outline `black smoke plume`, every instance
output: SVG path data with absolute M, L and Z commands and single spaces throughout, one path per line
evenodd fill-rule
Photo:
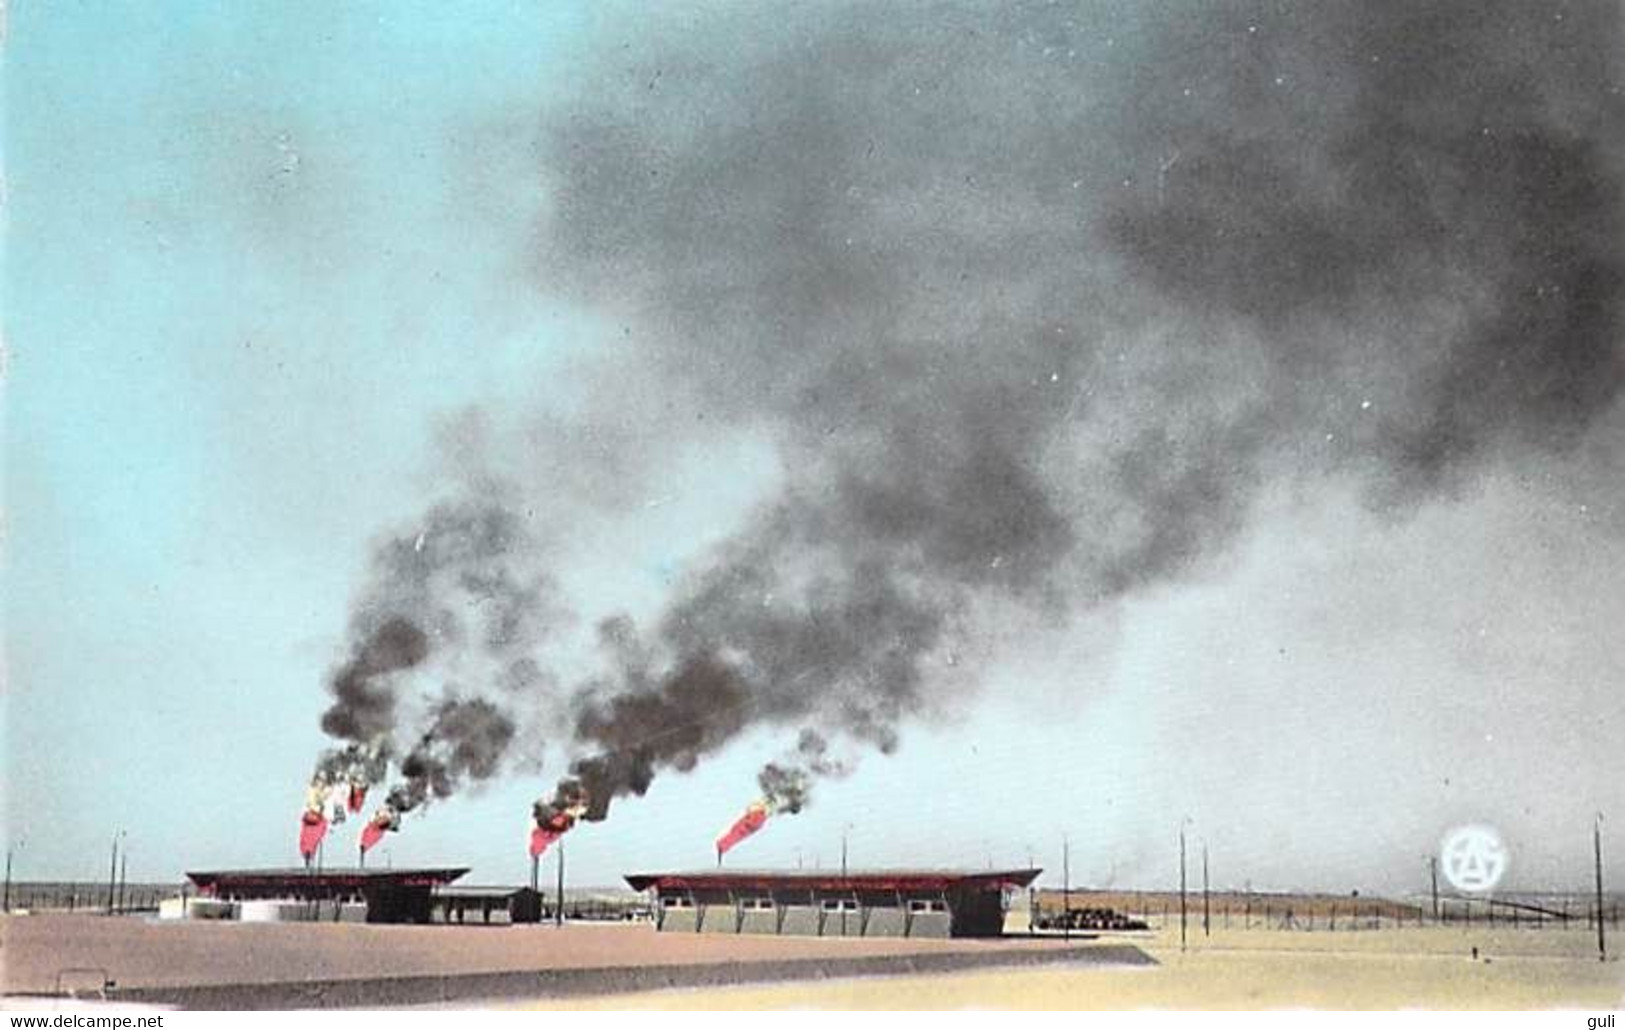
M 1487 465 L 1569 449 L 1621 392 L 1625 219 L 1620 190 L 1619 8 L 1601 3 L 1552 12 L 1512 3 L 1331 3 L 1285 7 L 1228 3 L 1122 15 L 1103 5 L 755 8 L 639 37 L 642 47 L 618 54 L 548 133 L 544 177 L 554 206 L 542 258 L 547 282 L 642 326 L 653 339 L 640 354 L 708 421 L 773 436 L 790 471 L 783 493 L 682 585 L 645 649 L 666 658 L 591 693 L 576 735 L 596 752 L 575 766 L 601 817 L 611 794 L 642 793 L 660 768 L 686 769 L 752 724 L 814 724 L 889 751 L 903 722 L 945 704 L 940 658 L 992 598 L 1058 614 L 1183 575 L 1238 534 L 1258 486 L 1270 477 L 1362 476 L 1372 504 L 1395 515 Z M 806 778 L 776 765 L 763 776 L 798 801 Z
M 575 691 L 568 792 L 600 820 L 616 796 L 642 794 L 663 769 L 686 770 L 754 726 L 805 728 L 890 752 L 906 722 L 950 709 L 967 675 L 956 659 L 1001 610 L 1056 619 L 1189 574 L 1238 536 L 1264 483 L 1357 479 L 1374 508 L 1395 518 L 1493 468 L 1570 453 L 1617 402 L 1624 379 L 1625 211 L 1621 190 L 1620 8 L 1614 4 L 1545 4 L 1379 2 L 1153 5 L 756 5 L 642 21 L 581 74 L 579 95 L 544 117 L 539 176 L 550 204 L 537 255 L 539 288 L 622 321 L 638 346 L 610 357 L 617 383 L 655 383 L 663 405 L 640 411 L 672 445 L 735 433 L 772 442 L 784 480 L 735 535 L 688 572 L 651 626 L 609 622 L 601 636 L 610 672 Z M 380 729 L 382 686 L 342 692 L 342 728 Z M 610 425 L 627 416 L 615 398 L 581 416 Z M 769 778 L 804 804 L 793 763 Z
M 417 667 L 429 654 L 429 639 L 416 625 L 404 618 L 391 616 L 358 643 L 354 656 L 334 674 L 331 685 L 335 701 L 321 719 L 322 728 L 328 734 L 358 745 L 378 739 L 390 731 L 394 725 L 396 698 L 388 680 L 392 674 Z
M 399 814 L 498 774 L 517 733 L 511 697 L 539 679 L 533 652 L 555 615 L 550 578 L 538 569 L 539 548 L 524 526 L 524 516 L 504 502 L 502 489 L 492 487 L 484 497 L 440 504 L 415 525 L 381 543 L 373 555 L 371 577 L 352 618 L 352 656 L 334 672 L 329 685 L 334 700 L 321 719 L 322 730 L 344 743 L 318 757 L 317 775 L 370 785 L 383 780 L 391 763 L 397 765 L 400 781 L 389 791 L 387 803 Z M 444 670 L 454 666 L 481 677 L 470 697 L 443 682 Z
M 809 804 L 812 786 L 817 780 L 843 777 L 851 771 L 849 765 L 828 755 L 829 746 L 827 740 L 814 730 L 806 729 L 801 733 L 794 753 L 778 761 L 766 763 L 758 775 L 758 784 L 764 799 L 775 813 L 796 814 Z
M 470 700 L 448 699 L 435 707 L 431 724 L 398 765 L 403 782 L 391 788 L 386 802 L 398 813 L 410 812 L 428 800 L 450 798 L 464 783 L 486 780 L 496 775 L 517 728 L 511 718 L 491 702 L 478 698 Z

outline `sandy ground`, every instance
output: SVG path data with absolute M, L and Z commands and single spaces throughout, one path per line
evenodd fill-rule
M 1590 932 L 1472 927 L 1342 931 L 1216 930 L 1208 939 L 1193 925 L 1188 952 L 1180 952 L 1177 927 L 1129 937 L 1162 964 L 1148 969 L 1064 966 L 664 991 L 524 1004 L 525 1008 L 672 1009 L 929 1009 L 962 1008 L 1054 1009 L 1219 1008 L 1538 1008 L 1619 1009 L 1625 1002 L 1625 961 L 1598 962 Z M 444 975 L 512 970 L 718 963 L 1062 947 L 1062 941 L 937 941 L 859 940 L 659 934 L 648 926 L 488 927 L 423 927 L 170 923 L 80 915 L 0 918 L 0 983 L 6 991 L 49 990 L 58 972 L 67 967 L 99 967 L 124 986 Z
M 1064 942 L 807 938 L 657 933 L 650 924 L 571 924 L 559 930 L 550 926 L 397 926 L 346 924 L 250 924 L 199 921 L 175 922 L 87 915 L 0 916 L 0 992 L 49 992 L 64 969 L 101 970 L 122 988 L 470 974 L 519 970 L 728 963 L 819 958 L 978 952 L 1005 948 L 1062 947 Z M 82 972 L 71 977 L 82 984 L 103 974 Z
M 1175 1009 L 1547 1009 L 1619 1009 L 1625 1001 L 1625 961 L 1598 962 L 1594 935 L 1580 930 L 1486 930 L 1451 927 L 1376 931 L 1216 931 L 1212 939 L 1193 934 L 1188 952 L 1180 952 L 1177 928 L 1139 942 L 1161 965 L 1147 968 L 1060 968 L 982 971 L 943 975 L 659 992 L 557 1003 L 536 1001 L 526 1008 L 625 1009 Z M 1469 956 L 1474 946 L 1481 950 L 1477 962 Z

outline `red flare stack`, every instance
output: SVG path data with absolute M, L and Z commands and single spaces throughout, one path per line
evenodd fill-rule
M 299 849 L 301 856 L 307 860 L 314 856 L 328 829 L 328 822 L 319 811 L 307 810 L 302 814 L 299 838 Z
M 392 807 L 386 804 L 377 811 L 362 830 L 359 841 L 360 850 L 363 855 L 380 841 L 386 832 L 398 829 L 400 822 L 400 814 Z
M 719 836 L 714 844 L 719 858 L 745 839 L 760 830 L 765 824 L 770 814 L 768 805 L 764 802 L 758 801 L 748 806 L 744 813 Z
M 571 811 L 556 811 L 541 823 L 533 819 L 529 843 L 529 854 L 534 858 L 539 857 L 553 843 L 559 839 L 574 826 L 577 816 Z
M 548 847 L 562 836 L 561 832 L 550 831 L 538 826 L 533 826 L 530 836 L 529 847 L 529 855 L 535 859 L 545 852 Z

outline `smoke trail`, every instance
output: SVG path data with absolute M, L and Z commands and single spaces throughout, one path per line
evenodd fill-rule
M 321 719 L 323 731 L 358 744 L 375 740 L 393 728 L 396 698 L 388 683 L 390 674 L 417 667 L 429 654 L 429 639 L 417 626 L 403 618 L 391 617 L 358 642 L 354 656 L 334 674 L 331 685 L 335 701 Z
M 373 554 L 370 582 L 359 598 L 352 621 L 352 657 L 335 671 L 329 684 L 333 702 L 320 719 L 323 731 L 345 743 L 318 758 L 317 775 L 367 785 L 382 781 L 391 762 L 398 763 L 401 780 L 389 793 L 388 803 L 398 815 L 498 773 L 517 734 L 512 705 L 537 703 L 528 695 L 545 679 L 536 665 L 535 650 L 557 613 L 550 578 L 537 567 L 541 550 L 497 488 L 484 497 L 440 504 L 408 530 L 384 541 Z M 473 687 L 433 700 L 438 681 L 457 670 L 469 676 Z
M 603 359 L 620 393 L 593 393 L 584 422 L 656 421 L 672 445 L 734 433 L 770 441 L 784 470 L 782 489 L 685 575 L 651 625 L 613 618 L 599 632 L 606 672 L 570 693 L 570 773 L 538 811 L 604 818 L 614 797 L 642 794 L 663 770 L 686 770 L 755 726 L 802 729 L 890 752 L 907 722 L 951 709 L 969 672 L 951 667 L 1001 605 L 1056 618 L 1186 576 L 1238 536 L 1263 483 L 1358 478 L 1374 507 L 1395 517 L 1495 466 L 1569 453 L 1617 402 L 1624 382 L 1625 205 L 1620 188 L 1619 9 L 1600 3 L 1550 11 L 1520 4 L 1378 2 L 1277 8 L 1230 2 L 1174 11 L 1057 5 L 866 7 L 763 5 L 645 25 L 580 76 L 580 96 L 544 119 L 541 176 L 551 204 L 536 263 L 543 290 L 625 322 L 631 344 Z M 420 632 L 432 657 L 454 643 L 500 655 L 505 674 L 538 683 L 530 642 L 551 593 L 518 522 L 504 508 L 473 505 L 431 512 L 436 529 L 387 544 L 355 625 L 355 683 L 335 677 L 331 731 L 353 743 L 394 740 L 402 670 L 367 644 L 395 616 Z M 764 784 L 801 802 L 821 770 L 814 755 L 764 770 Z M 447 593 L 485 596 L 504 616 L 472 637 Z M 637 471 L 647 464 L 594 450 L 592 464 Z M 626 488 L 558 499 L 586 508 Z M 536 470 L 570 464 L 542 453 Z M 627 396 L 662 404 L 625 411 Z
M 477 698 L 471 700 L 449 699 L 436 706 L 430 727 L 400 762 L 400 772 L 405 781 L 390 790 L 387 802 L 397 813 L 408 813 L 428 800 L 451 797 L 466 782 L 489 779 L 498 773 L 501 761 L 515 734 L 515 724 L 511 718 L 489 701 Z
M 548 132 L 545 176 L 554 207 L 542 258 L 547 284 L 641 325 L 653 341 L 638 355 L 716 422 L 773 436 L 789 471 L 784 493 L 683 583 L 642 648 L 659 657 L 590 692 L 576 738 L 595 751 L 573 768 L 602 818 L 609 794 L 642 793 L 660 768 L 685 769 L 753 724 L 816 725 L 890 751 L 904 722 L 945 704 L 935 660 L 991 597 L 1050 612 L 1099 603 L 1182 575 L 1239 533 L 1258 485 L 1273 477 L 1363 476 L 1373 503 L 1395 514 L 1487 465 L 1570 448 L 1621 393 L 1625 219 L 1609 55 L 1620 42 L 1618 10 L 1596 3 L 1557 23 L 1544 11 L 1518 5 L 1361 3 L 1278 10 L 1240 3 L 1122 19 L 1109 9 L 1048 6 L 753 9 L 638 37 L 641 48 L 608 64 Z

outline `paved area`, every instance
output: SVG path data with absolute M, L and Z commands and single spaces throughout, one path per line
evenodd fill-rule
M 647 924 L 492 927 L 167 922 L 96 916 L 42 915 L 0 919 L 0 989 L 7 993 L 52 992 L 65 969 L 99 971 L 68 974 L 69 986 L 82 987 L 105 976 L 122 996 L 201 1007 L 418 1004 L 459 999 L 603 993 L 663 987 L 953 970 L 998 965 L 1086 961 L 1147 962 L 1136 948 L 1020 938 L 948 941 L 771 937 L 657 933 Z

